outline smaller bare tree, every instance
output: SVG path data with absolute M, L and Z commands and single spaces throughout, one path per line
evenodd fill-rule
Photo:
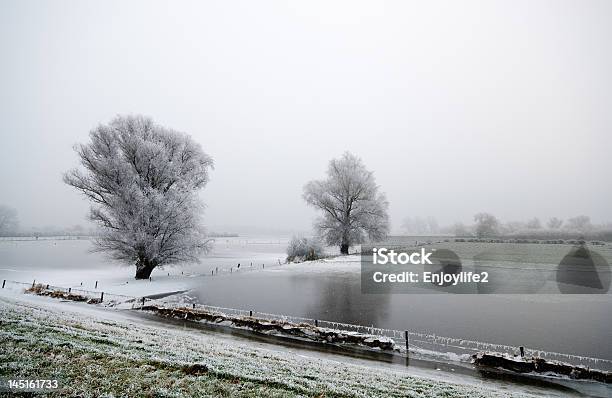
M 479 238 L 486 237 L 496 236 L 498 234 L 499 222 L 496 217 L 491 214 L 487 213 L 477 213 L 474 217 L 476 224 L 476 234 Z
M 311 181 L 304 186 L 304 198 L 307 203 L 323 212 L 322 217 L 317 220 L 315 227 L 319 235 L 330 245 L 339 245 L 341 254 L 348 254 L 350 246 L 364 242 L 368 239 L 373 241 L 383 239 L 389 231 L 389 224 L 387 212 L 388 203 L 384 194 L 379 192 L 372 172 L 366 169 L 361 159 L 347 152 L 339 159 L 334 159 L 330 161 L 327 174 L 327 179 Z
M 580 233 L 584 233 L 589 231 L 593 229 L 589 216 L 583 215 L 570 218 L 566 221 L 565 228 L 571 232 Z

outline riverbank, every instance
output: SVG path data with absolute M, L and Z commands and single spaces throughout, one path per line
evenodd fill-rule
M 21 241 L 0 241 L 0 279 L 28 282 L 36 281 L 46 284 L 134 296 L 141 295 L 151 295 L 194 288 L 201 285 L 207 280 L 217 276 L 228 275 L 278 267 L 285 257 L 286 238 L 275 238 L 239 237 L 239 238 L 217 238 L 212 250 L 200 259 L 201 263 L 186 263 L 176 267 L 172 266 L 155 269 L 152 274 L 152 280 L 134 280 L 134 266 L 113 261 L 102 253 L 92 252 L 93 244 L 88 240 L 63 240 L 53 239 Z
M 101 395 L 130 396 L 160 395 L 165 396 L 275 396 L 279 397 L 310 396 L 366 397 L 377 396 L 448 397 L 495 397 L 524 396 L 516 393 L 494 391 L 484 386 L 455 384 L 437 380 L 415 377 L 402 372 L 367 367 L 325 359 L 300 356 L 269 350 L 238 342 L 229 342 L 212 334 L 197 333 L 191 330 L 156 327 L 114 315 L 112 311 L 104 311 L 105 316 L 87 309 L 84 304 L 71 303 L 69 307 L 48 299 L 2 295 L 0 299 L 0 311 L 2 322 L 0 341 L 2 345 L 0 375 L 5 378 L 32 379 L 58 379 L 63 390 L 50 393 L 51 396 L 97 396 Z

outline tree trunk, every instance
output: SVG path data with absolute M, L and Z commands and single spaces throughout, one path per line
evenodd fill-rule
M 136 264 L 136 270 L 135 279 L 148 279 L 156 265 L 154 262 L 147 260 L 138 260 Z
M 340 250 L 341 254 L 343 254 L 347 255 L 349 252 L 349 245 L 344 243 L 342 245 L 341 243 Z

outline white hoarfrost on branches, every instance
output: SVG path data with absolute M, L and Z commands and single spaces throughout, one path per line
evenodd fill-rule
M 324 250 L 318 239 L 314 238 L 308 238 L 300 236 L 293 236 L 288 245 L 287 250 L 287 261 L 292 262 L 310 261 L 320 259 L 323 255 Z
M 499 232 L 499 221 L 494 215 L 487 213 L 483 212 L 475 215 L 474 219 L 476 223 L 476 234 L 478 238 L 498 236 Z
M 73 169 L 64 175 L 64 181 L 81 192 L 95 204 L 91 207 L 90 218 L 102 227 L 102 233 L 96 243 L 98 249 L 109 253 L 116 259 L 136 263 L 136 279 L 147 279 L 156 266 L 186 261 L 197 261 L 199 255 L 207 249 L 207 240 L 200 222 L 203 206 L 197 195 L 197 190 L 204 187 L 209 179 L 209 173 L 214 161 L 187 135 L 156 125 L 151 119 L 140 116 L 118 116 L 107 125 L 100 125 L 90 132 L 91 143 L 77 145 L 75 149 L 85 170 Z
M 379 193 L 373 173 L 366 169 L 361 159 L 347 152 L 339 159 L 334 159 L 330 161 L 327 173 L 328 177 L 324 180 L 317 180 L 307 183 L 304 188 L 304 199 L 309 204 L 323 212 L 322 217 L 318 219 L 315 225 L 318 234 L 330 245 L 339 245 L 341 253 L 348 254 L 349 247 L 355 244 L 363 243 L 367 240 L 374 241 L 384 239 L 389 231 L 389 224 L 387 212 L 388 204 L 384 193 Z

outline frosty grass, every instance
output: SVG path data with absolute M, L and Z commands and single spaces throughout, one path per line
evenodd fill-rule
M 217 396 L 257 397 L 262 396 L 285 397 L 308 396 L 341 397 L 497 397 L 519 396 L 504 392 L 497 392 L 477 386 L 465 386 L 415 377 L 385 369 L 377 369 L 325 359 L 308 358 L 251 346 L 241 342 L 226 341 L 217 337 L 183 329 L 171 329 L 140 324 L 123 319 L 109 320 L 95 315 L 54 309 L 51 302 L 45 306 L 15 298 L 0 297 L 0 377 L 59 379 L 62 390 L 50 393 L 49 396 L 157 396 L 180 397 Z

